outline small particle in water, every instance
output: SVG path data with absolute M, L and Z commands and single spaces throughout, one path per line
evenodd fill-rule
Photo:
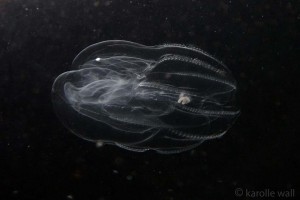
M 125 178 L 129 181 L 131 181 L 133 179 L 132 175 L 129 175 Z
M 114 161 L 114 164 L 117 165 L 122 165 L 124 163 L 124 159 L 120 157 L 116 157 Z
M 96 147 L 99 148 L 103 146 L 105 144 L 101 141 L 97 141 L 96 143 Z
M 100 1 L 95 1 L 94 4 L 95 7 L 98 7 L 100 5 Z
M 15 195 L 16 195 L 20 192 L 18 190 L 14 190 L 12 193 Z
M 98 57 L 99 58 L 94 59 L 97 61 L 100 61 L 102 59 Z
M 73 199 L 73 196 L 71 195 L 67 195 L 67 199 Z

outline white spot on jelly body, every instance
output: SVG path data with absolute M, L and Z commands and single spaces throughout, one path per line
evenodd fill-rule
M 183 105 L 190 103 L 191 100 L 189 96 L 186 96 L 186 94 L 182 93 L 179 95 L 178 103 L 182 104 Z
M 98 57 L 99 58 L 94 59 L 97 61 L 100 61 L 102 59 Z

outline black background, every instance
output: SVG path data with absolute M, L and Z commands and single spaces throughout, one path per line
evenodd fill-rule
M 300 8 L 299 1 L 247 0 L 232 1 L 162 0 L 63 0 L 0 0 L 0 199 L 83 199 L 94 200 L 115 199 L 204 199 L 221 198 L 229 199 L 238 198 L 235 194 L 235 189 L 260 190 L 270 189 L 276 191 L 295 189 L 296 196 L 299 196 L 299 159 L 296 123 L 299 112 L 299 81 L 299 34 Z M 112 39 L 119 39 L 132 41 L 148 45 L 167 43 L 191 44 L 200 47 L 220 59 L 230 68 L 238 82 L 238 104 L 241 109 L 241 114 L 236 123 L 223 138 L 206 142 L 192 151 L 174 155 L 161 155 L 153 152 L 139 153 L 131 152 L 112 146 L 97 148 L 95 144 L 83 140 L 75 136 L 65 129 L 54 114 L 51 99 L 51 87 L 56 76 L 67 70 L 75 56 L 84 48 L 93 43 Z

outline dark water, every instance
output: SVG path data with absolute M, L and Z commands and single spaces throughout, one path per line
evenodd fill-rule
M 0 199 L 139 199 L 209 199 L 213 198 L 240 199 L 274 195 L 278 198 L 279 192 L 285 192 L 293 198 L 299 197 L 299 155 L 296 148 L 298 136 L 296 124 L 299 113 L 298 95 L 299 87 L 299 19 L 299 1 L 217 1 L 180 1 L 142 0 L 138 1 L 70 0 L 61 1 L 37 0 L 0 0 Z M 235 124 L 223 138 L 203 143 L 200 147 L 184 153 L 171 155 L 161 155 L 153 152 L 135 153 L 112 146 L 97 148 L 95 144 L 83 140 L 75 136 L 63 127 L 54 113 L 51 100 L 51 87 L 56 76 L 67 70 L 75 56 L 86 46 L 100 41 L 113 39 L 127 40 L 149 45 L 169 43 L 192 44 L 204 49 L 224 62 L 230 69 L 237 80 L 238 86 L 237 98 L 241 113 Z

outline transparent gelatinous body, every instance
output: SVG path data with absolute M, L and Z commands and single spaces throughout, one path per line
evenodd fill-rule
M 236 83 L 230 71 L 219 61 L 198 48 L 175 44 L 169 44 L 153 46 L 147 46 L 127 41 L 114 40 L 102 42 L 89 46 L 77 55 L 72 64 L 72 69 L 58 76 L 53 84 L 52 95 L 54 107 L 63 124 L 76 135 L 90 141 L 113 144 L 129 150 L 138 151 L 155 150 L 161 153 L 175 153 L 194 148 L 206 140 L 221 137 L 232 125 L 239 113 L 233 103 L 236 90 Z

